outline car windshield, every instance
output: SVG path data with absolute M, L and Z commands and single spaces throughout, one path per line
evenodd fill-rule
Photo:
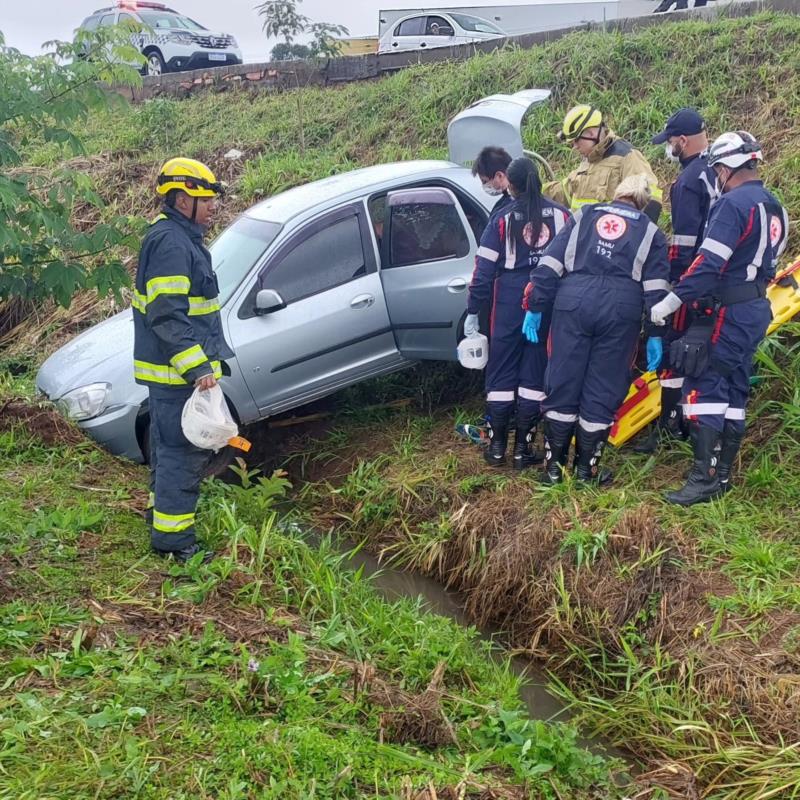
M 214 269 L 218 278 L 220 304 L 224 305 L 242 281 L 256 264 L 280 231 L 281 225 L 271 222 L 257 220 L 243 216 L 222 232 L 210 246 Z
M 205 30 L 203 27 L 191 19 L 182 15 L 164 12 L 149 11 L 138 9 L 137 12 L 145 24 L 154 29 Z
M 499 28 L 486 20 L 480 18 L 462 14 L 451 13 L 452 18 L 465 30 L 471 32 L 491 33 L 495 34 L 504 35 L 503 31 Z

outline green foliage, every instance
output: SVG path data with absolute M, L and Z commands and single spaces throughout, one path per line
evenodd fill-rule
M 544 798 L 620 798 L 606 763 L 580 749 L 572 727 L 528 722 L 519 699 L 520 682 L 475 631 L 423 611 L 419 600 L 385 601 L 328 537 L 313 542 L 282 513 L 289 484 L 282 473 L 265 476 L 239 462 L 232 484 L 213 480 L 204 486 L 200 518 L 201 533 L 220 553 L 210 564 L 167 565 L 147 554 L 147 533 L 129 491 L 146 485 L 146 470 L 124 465 L 93 447 L 47 449 L 33 437 L 14 427 L 15 449 L 0 452 L 0 745 L 0 797 L 33 800 L 129 797 L 141 800 L 257 797 L 273 800 L 353 800 L 367 796 L 399 800 L 432 784 L 440 789 L 465 781 L 466 797 L 480 795 L 479 786 L 510 787 Z M 385 712 L 403 713 L 390 703 L 391 694 L 423 692 L 441 663 L 445 663 L 441 712 L 457 738 L 456 744 L 424 749 L 415 742 L 382 743 Z M 79 497 L 74 486 L 91 485 L 95 476 L 97 497 Z M 360 668 L 368 677 L 359 690 L 353 687 Z M 377 686 L 389 687 L 384 701 Z M 49 580 L 54 565 L 60 580 Z
M 266 0 L 255 7 L 258 13 L 263 18 L 262 29 L 267 37 L 283 37 L 283 48 L 280 52 L 284 57 L 301 58 L 307 56 L 297 55 L 303 46 L 308 57 L 333 57 L 339 53 L 341 46 L 334 37 L 348 34 L 348 30 L 345 26 L 322 22 L 315 23 L 299 11 L 297 5 L 303 0 Z M 311 37 L 309 46 L 295 45 L 294 40 L 299 36 Z M 272 50 L 272 56 L 277 60 L 276 52 L 280 44 Z
M 52 53 L 32 58 L 5 46 L 0 33 L 0 229 L 0 299 L 52 297 L 66 307 L 76 290 L 92 287 L 102 294 L 118 290 L 128 280 L 119 258 L 107 257 L 112 249 L 131 243 L 131 220 L 111 217 L 95 225 L 81 223 L 76 218 L 82 211 L 91 215 L 102 210 L 104 203 L 87 175 L 67 164 L 48 174 L 23 167 L 21 152 L 32 141 L 41 141 L 76 156 L 85 152 L 76 128 L 93 114 L 121 103 L 121 97 L 111 94 L 100 83 L 134 84 L 138 78 L 134 69 L 121 62 L 137 60 L 139 55 L 122 34 L 102 29 L 95 33 L 79 32 L 75 43 L 51 42 Z

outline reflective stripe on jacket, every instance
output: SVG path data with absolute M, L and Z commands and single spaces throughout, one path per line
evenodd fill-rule
M 702 297 L 713 296 L 722 289 L 753 282 L 765 285 L 775 276 L 777 262 L 786 247 L 789 221 L 787 211 L 758 179 L 741 184 L 721 195 L 712 208 L 702 241 L 695 259 L 684 273 L 673 292 L 685 303 Z
M 667 249 L 665 236 L 644 213 L 627 204 L 617 201 L 612 203 L 586 206 L 577 211 L 539 259 L 537 267 L 531 271 L 530 283 L 525 292 L 527 308 L 532 311 L 544 311 L 549 308 L 565 280 L 576 286 L 580 277 L 587 276 L 611 279 L 629 281 L 631 292 L 642 296 L 644 305 L 648 310 L 669 292 Z
M 653 197 L 653 207 L 646 209 L 647 216 L 656 221 L 660 212 L 662 200 L 662 193 L 658 186 L 658 181 L 646 158 L 628 142 L 618 137 L 609 129 L 604 136 L 581 163 L 564 181 L 548 183 L 544 188 L 544 193 L 556 200 L 569 206 L 573 211 L 585 205 L 613 200 L 615 190 L 624 178 L 638 174 L 645 174 L 649 180 Z
M 211 374 L 218 378 L 222 375 L 221 360 L 234 355 L 224 340 L 219 309 L 218 288 L 210 254 L 203 244 L 203 229 L 172 208 L 166 207 L 153 223 L 145 237 L 141 248 L 132 302 L 134 318 L 134 375 L 136 382 L 147 385 L 185 387 L 204 375 Z

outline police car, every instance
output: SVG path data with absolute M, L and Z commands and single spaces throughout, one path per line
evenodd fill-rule
M 92 31 L 99 28 L 127 24 L 136 29 L 131 39 L 146 59 L 144 74 L 156 77 L 166 72 L 242 64 L 242 54 L 234 37 L 229 34 L 211 32 L 193 20 L 159 3 L 129 0 L 130 2 L 121 1 L 114 6 L 100 9 L 84 20 L 80 29 Z

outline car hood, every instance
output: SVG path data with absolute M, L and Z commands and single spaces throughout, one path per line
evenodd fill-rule
M 52 354 L 42 365 L 36 379 L 37 388 L 53 400 L 57 400 L 70 390 L 95 382 L 107 382 L 112 384 L 112 396 L 116 387 L 129 386 L 133 383 L 133 351 L 134 329 L 131 309 L 127 309 L 87 330 Z M 124 402 L 123 398 L 114 398 L 116 402 Z

